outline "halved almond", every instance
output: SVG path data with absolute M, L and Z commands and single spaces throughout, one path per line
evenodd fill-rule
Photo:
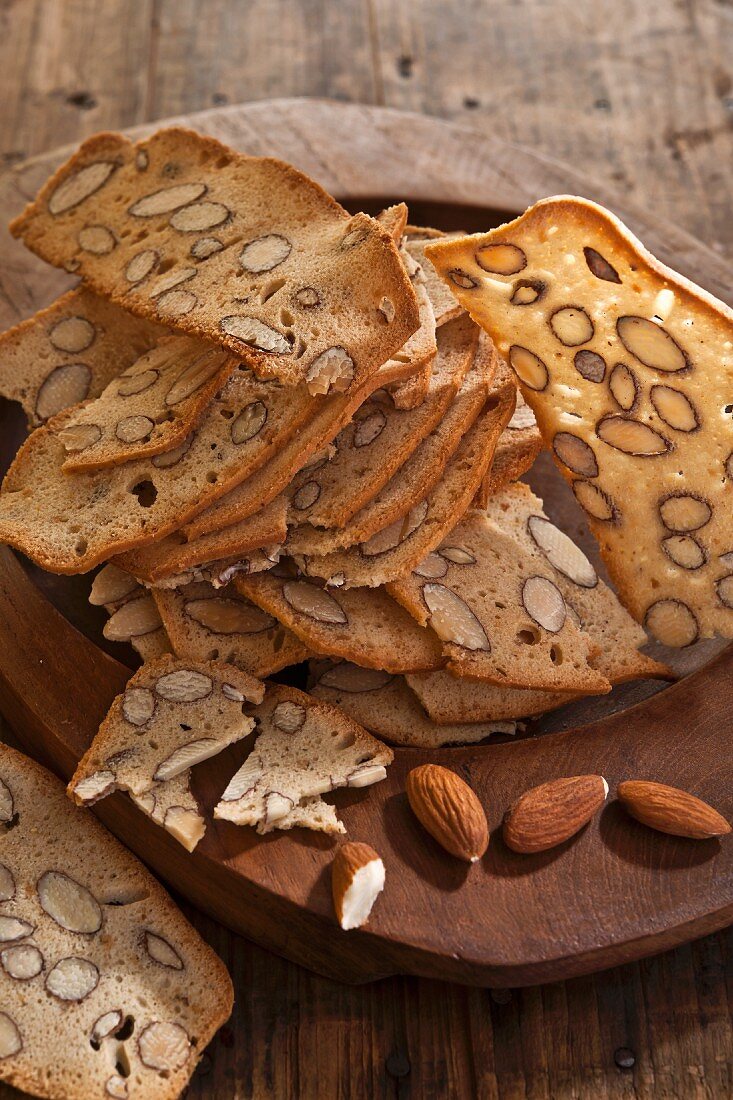
M 332 894 L 337 917 L 342 928 L 348 930 L 362 926 L 368 919 L 376 898 L 383 888 L 385 881 L 385 870 L 383 862 L 375 850 L 363 843 L 349 841 L 337 850 L 332 866 Z

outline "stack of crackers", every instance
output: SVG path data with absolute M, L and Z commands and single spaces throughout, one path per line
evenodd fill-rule
M 0 537 L 55 573 L 97 572 L 90 599 L 110 612 L 105 636 L 134 644 L 145 663 L 115 705 L 71 783 L 73 798 L 87 803 L 120 788 L 191 849 L 204 833 L 204 820 L 189 783 L 190 767 L 237 740 L 250 748 L 217 805 L 214 815 L 264 831 L 298 825 L 336 833 L 344 827 L 321 795 L 339 786 L 363 786 L 383 778 L 395 745 L 438 747 L 514 732 L 520 720 L 631 679 L 669 676 L 667 667 L 641 652 L 649 633 L 674 646 L 717 632 L 733 637 L 732 426 L 730 317 L 726 309 L 657 264 L 613 217 L 580 199 L 553 199 L 493 233 L 464 238 L 410 225 L 405 204 L 353 218 L 312 180 L 276 160 L 246 157 L 193 132 L 169 128 L 137 144 L 108 133 L 87 141 L 10 228 L 40 257 L 81 277 L 80 286 L 0 339 L 0 393 L 23 404 L 33 431 L 12 464 L 0 495 Z M 623 604 L 579 547 L 548 518 L 541 500 L 519 478 L 531 467 L 545 439 L 587 513 Z M 307 693 L 261 680 L 309 660 Z M 154 751 L 138 751 L 140 732 L 150 733 Z

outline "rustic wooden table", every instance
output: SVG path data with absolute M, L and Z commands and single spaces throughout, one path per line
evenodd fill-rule
M 383 104 L 448 117 L 584 167 L 729 255 L 733 255 L 733 10 L 729 0 L 547 0 L 300 0 L 0 0 L 0 153 L 6 164 L 105 128 L 118 128 L 215 105 L 281 96 L 312 95 Z M 661 956 L 589 978 L 511 992 L 468 989 L 417 979 L 390 979 L 368 987 L 348 988 L 323 980 L 236 937 L 189 910 L 188 914 L 231 969 L 237 992 L 235 1014 L 211 1045 L 188 1091 L 192 1099 L 389 1097 L 674 1098 L 733 1097 L 733 930 Z M 20 1095 L 0 1085 L 0 1100 Z

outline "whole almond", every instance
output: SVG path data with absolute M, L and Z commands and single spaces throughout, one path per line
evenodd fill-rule
M 375 900 L 383 888 L 385 880 L 384 864 L 375 850 L 362 842 L 347 842 L 337 850 L 332 866 L 332 892 L 335 911 L 342 928 L 348 930 L 361 926 L 368 918 Z
M 445 850 L 456 857 L 471 862 L 477 861 L 486 851 L 489 841 L 487 820 L 482 806 L 472 789 L 454 772 L 438 765 L 426 764 L 413 769 L 407 776 L 406 789 L 408 800 L 415 815 L 424 827 Z
M 592 817 L 603 804 L 609 791 L 606 781 L 600 775 L 582 775 L 549 781 L 525 792 L 514 804 L 506 814 L 503 827 L 503 838 L 508 847 L 519 853 L 531 853 L 545 851 L 562 843 L 577 833 Z
M 695 839 L 706 839 L 722 836 L 731 832 L 731 827 L 727 820 L 705 802 L 693 795 L 674 787 L 650 781 L 634 780 L 621 783 L 618 788 L 618 798 L 633 817 L 647 826 L 665 833 Z

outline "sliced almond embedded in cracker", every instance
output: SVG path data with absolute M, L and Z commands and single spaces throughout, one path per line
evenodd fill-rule
M 284 542 L 287 532 L 287 500 L 283 494 L 254 514 L 239 523 L 187 543 L 179 531 L 144 547 L 121 555 L 116 560 L 117 564 L 146 582 L 155 583 L 167 577 L 174 576 L 203 564 L 269 547 L 277 547 Z
M 320 529 L 307 524 L 289 530 L 284 550 L 294 555 L 319 556 L 366 541 L 405 517 L 429 495 L 440 479 L 448 462 L 459 446 L 463 436 L 475 423 L 488 398 L 496 364 L 496 358 L 479 352 L 459 391 L 438 425 L 422 442 L 377 495 L 362 508 L 343 527 Z
M 468 431 L 445 467 L 442 479 L 434 490 L 401 519 L 356 546 L 322 556 L 299 559 L 299 564 L 309 576 L 320 577 L 332 584 L 337 577 L 343 587 L 379 586 L 399 578 L 418 566 L 450 532 L 470 505 L 489 467 L 497 440 L 511 415 L 515 399 L 515 388 L 506 370 L 499 370 L 492 386 L 492 394 L 483 412 Z
M 11 793 L 16 815 L 14 827 L 0 835 L 0 862 L 13 884 L 13 894 L 2 902 L 4 914 L 28 927 L 23 937 L 0 951 L 0 1080 L 34 1095 L 70 1098 L 155 1096 L 157 1100 L 173 1100 L 181 1095 L 210 1039 L 232 1010 L 233 989 L 223 964 L 191 927 L 153 876 L 89 814 L 72 806 L 57 778 L 3 744 L 0 748 L 0 785 Z
M 250 575 L 271 570 L 280 558 L 280 547 L 271 547 L 250 551 L 246 556 L 240 555 L 195 566 L 183 573 L 162 577 L 154 582 L 146 582 L 147 588 L 164 590 L 174 589 L 193 582 L 205 582 L 217 589 L 224 587 L 237 575 Z
M 189 851 L 193 851 L 205 833 L 206 823 L 197 800 L 190 789 L 190 771 L 185 771 L 170 779 L 156 784 L 142 795 L 131 795 L 133 802 L 148 816 L 173 836 Z
M 289 389 L 271 381 L 258 381 L 252 373 L 243 368 L 230 379 L 210 405 L 189 441 L 175 451 L 140 459 L 106 470 L 72 473 L 61 469 L 66 453 L 60 436 L 75 414 L 69 410 L 32 434 L 18 453 L 6 477 L 0 495 L 0 539 L 22 550 L 42 567 L 58 573 L 85 572 L 106 558 L 148 543 L 170 533 L 263 465 L 317 410 L 321 402 L 311 397 L 303 387 Z
M 440 668 L 444 663 L 440 643 L 432 632 L 420 626 L 381 590 L 325 588 L 318 582 L 307 579 L 296 570 L 292 562 L 286 560 L 270 572 L 235 579 L 235 585 L 241 593 L 273 616 L 296 635 L 311 651 L 358 661 L 362 665 L 397 672 Z
M 438 725 L 430 719 L 408 687 L 403 677 L 380 671 L 361 668 L 348 662 L 312 661 L 311 666 L 312 683 L 311 691 L 317 697 L 335 704 L 376 735 L 399 745 L 434 748 L 449 744 L 478 742 L 496 733 L 511 734 L 516 733 L 516 722 L 488 718 L 484 721 L 446 724 Z M 425 674 L 447 676 L 443 673 Z
M 501 686 L 587 694 L 602 694 L 611 689 L 607 678 L 590 666 L 589 659 L 595 648 L 591 638 L 575 624 L 548 564 L 536 560 L 517 540 L 478 511 L 468 512 L 437 549 L 408 574 L 388 586 L 388 590 L 421 624 L 430 625 L 442 640 L 449 670 L 470 680 L 484 680 Z
M 138 458 L 169 452 L 181 446 L 196 426 L 215 393 L 237 367 L 237 361 L 221 349 L 208 346 L 187 337 L 166 337 L 111 382 L 97 399 L 79 408 L 59 435 L 68 454 L 62 468 L 72 471 L 91 470 L 120 464 Z
M 243 713 L 243 703 L 261 700 L 264 687 L 247 673 L 223 663 L 186 661 L 164 656 L 141 667 L 131 678 L 123 694 L 116 698 L 96 737 L 80 762 L 69 785 L 69 793 L 78 803 L 93 802 L 117 789 L 125 790 L 139 798 L 158 783 L 166 782 L 246 736 L 254 725 Z
M 97 574 L 92 585 L 89 602 L 96 606 L 104 606 L 110 617 L 103 629 L 104 636 L 109 640 L 129 643 L 138 653 L 144 662 L 172 652 L 170 641 L 158 611 L 149 592 L 135 578 L 109 562 Z
M 99 297 L 84 286 L 65 294 L 43 310 L 0 335 L 0 396 L 20 402 L 32 427 L 37 426 L 58 413 L 85 400 L 98 397 L 113 378 L 124 371 L 166 335 L 167 330 L 154 322 L 132 316 L 118 306 Z
M 317 812 L 312 826 L 305 800 L 340 787 L 365 787 L 384 779 L 394 754 L 338 709 L 293 688 L 269 684 L 262 704 L 248 710 L 256 722 L 258 737 L 248 758 L 230 781 L 214 811 L 214 817 L 243 825 L 256 825 L 259 833 L 269 831 L 299 808 L 298 822 L 290 820 L 286 827 L 296 823 L 308 827 L 321 828 Z
M 477 334 L 472 322 L 466 319 L 446 328 L 441 335 L 441 347 L 432 376 L 430 393 L 421 406 L 413 410 L 398 410 L 388 395 L 379 390 L 357 410 L 352 421 L 337 437 L 335 456 L 317 471 L 305 470 L 294 479 L 290 491 L 290 519 L 293 524 L 309 523 L 314 526 L 337 526 L 346 523 L 356 511 L 376 495 L 393 474 L 440 421 L 456 394 L 471 365 L 476 348 Z
M 580 548 L 546 516 L 540 499 L 524 484 L 517 482 L 489 500 L 486 514 L 496 526 L 511 534 L 537 562 L 549 564 L 553 570 L 553 580 L 561 591 L 566 603 L 577 615 L 582 627 L 596 642 L 599 650 L 591 663 L 614 684 L 641 678 L 667 678 L 671 676 L 670 669 L 639 652 L 639 647 L 647 643 L 648 639 L 643 629 L 624 609 L 611 589 L 601 580 L 592 564 Z
M 154 597 L 175 653 L 179 658 L 199 661 L 220 660 L 237 666 L 257 677 L 265 677 L 308 658 L 309 650 L 302 642 L 271 615 L 246 598 L 231 584 L 218 590 L 206 582 L 194 582 L 180 588 L 153 590 Z
M 58 266 L 73 267 L 90 287 L 140 316 L 154 318 L 187 334 L 222 344 L 264 376 L 276 377 L 288 385 L 307 384 L 315 395 L 357 387 L 400 348 L 419 325 L 415 295 L 391 237 L 375 220 L 362 213 L 352 217 L 319 186 L 292 167 L 274 159 L 243 156 L 212 139 L 179 127 L 160 131 L 135 145 L 119 134 L 101 134 L 87 140 L 42 188 L 37 198 L 13 224 L 12 232 L 44 259 Z M 90 226 L 105 230 L 115 247 L 100 251 L 101 234 L 89 235 Z M 392 305 L 388 318 L 381 307 L 384 298 Z
M 680 647 L 716 633 L 733 637 L 733 606 L 719 593 L 731 572 L 724 559 L 730 548 L 733 423 L 730 412 L 733 377 L 733 315 L 728 307 L 655 260 L 613 215 L 585 199 L 564 197 L 543 200 L 515 221 L 487 234 L 428 245 L 427 253 L 460 302 L 491 335 L 512 364 L 544 438 L 584 510 L 624 605 L 661 643 Z M 521 271 L 496 270 L 497 249 L 524 257 Z M 531 302 L 516 299 L 521 285 L 538 289 Z

